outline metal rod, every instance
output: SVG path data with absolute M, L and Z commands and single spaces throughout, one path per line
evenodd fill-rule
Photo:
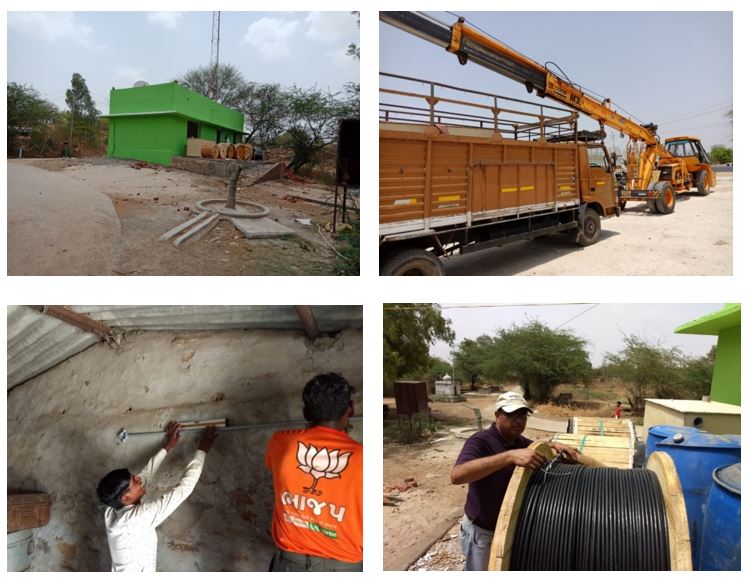
M 306 421 L 289 421 L 285 422 L 276 422 L 260 424 L 229 426 L 216 428 L 218 432 L 263 429 L 283 427 L 303 427 L 310 423 Z M 140 436 L 164 434 L 164 430 L 135 432 L 129 432 L 123 428 L 116 434 L 121 441 L 125 441 L 129 436 Z M 203 431 L 205 428 L 188 428 L 179 430 L 186 433 Z M 362 421 L 363 416 L 353 416 L 348 419 L 355 421 Z

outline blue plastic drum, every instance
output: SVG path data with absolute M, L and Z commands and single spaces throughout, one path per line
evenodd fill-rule
M 661 442 L 667 438 L 671 438 L 675 435 L 680 434 L 686 437 L 699 433 L 706 433 L 694 427 L 678 426 L 662 425 L 649 428 L 646 440 L 645 455 L 645 462 L 655 449 L 657 443 Z
M 711 487 L 714 483 L 713 472 L 716 468 L 741 462 L 741 450 L 740 435 L 727 435 L 723 436 L 700 432 L 687 436 L 681 442 L 669 437 L 656 444 L 656 450 L 668 453 L 674 461 L 683 491 L 688 519 L 692 553 L 692 562 L 694 567 L 698 566 L 704 521 L 704 510 Z
M 703 570 L 739 571 L 741 567 L 741 463 L 716 468 L 713 474 L 714 481 L 708 496 L 705 513 L 698 569 Z

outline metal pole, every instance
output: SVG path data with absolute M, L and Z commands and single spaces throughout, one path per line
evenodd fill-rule
M 304 427 L 310 423 L 306 421 L 290 421 L 286 422 L 277 422 L 258 424 L 231 426 L 216 428 L 217 432 L 247 430 L 254 430 L 287 427 Z M 124 428 L 117 433 L 117 437 L 123 442 L 130 436 L 163 435 L 165 430 L 136 432 L 129 432 Z M 188 428 L 179 431 L 182 433 L 201 432 L 206 428 Z M 353 416 L 348 419 L 355 421 L 362 421 L 363 416 Z
M 227 204 L 227 208 L 232 209 L 236 209 L 236 190 L 240 174 L 242 170 L 242 166 L 238 164 L 230 164 L 228 169 L 229 173 L 229 184 Z

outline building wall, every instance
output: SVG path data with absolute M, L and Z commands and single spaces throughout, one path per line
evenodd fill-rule
M 187 142 L 187 120 L 174 116 L 156 116 L 125 118 L 111 118 L 108 145 L 108 156 L 112 157 L 139 160 L 160 164 L 167 166 L 171 164 L 172 157 L 184 155 Z
M 718 339 L 711 391 L 711 397 L 713 401 L 741 406 L 741 328 L 738 326 L 720 331 Z
M 163 443 L 163 436 L 131 436 L 123 443 L 116 438 L 117 430 L 146 431 L 162 429 L 169 420 L 228 418 L 230 425 L 302 421 L 301 392 L 305 383 L 316 374 L 329 371 L 341 372 L 358 390 L 355 414 L 362 415 L 362 331 L 352 330 L 311 342 L 299 331 L 236 331 L 185 333 L 151 332 L 127 333 L 117 349 L 100 343 L 12 390 L 8 395 L 8 487 L 50 493 L 53 502 L 50 524 L 35 530 L 32 571 L 86 571 L 109 570 L 109 556 L 103 522 L 103 510 L 94 493 L 99 479 L 112 469 L 126 467 L 136 472 Z M 273 497 L 271 478 L 263 462 L 265 446 L 273 430 L 221 432 L 207 459 L 201 479 L 190 498 L 159 528 L 158 569 L 178 571 L 267 570 L 273 547 L 269 532 Z M 154 492 L 175 485 L 196 446 L 198 435 L 186 433 L 167 459 L 157 477 Z M 362 441 L 362 422 L 354 422 L 353 438 Z
M 644 424 L 645 436 L 649 428 L 661 425 L 694 427 L 694 420 L 700 416 L 703 422 L 700 429 L 713 434 L 741 434 L 741 416 L 733 414 L 724 414 L 700 412 L 682 412 L 648 401 L 645 404 Z
M 110 92 L 110 114 L 121 114 L 174 111 L 186 117 L 199 121 L 212 124 L 239 132 L 243 130 L 243 114 L 224 106 L 186 88 L 176 83 L 167 83 L 141 87 L 114 89 Z

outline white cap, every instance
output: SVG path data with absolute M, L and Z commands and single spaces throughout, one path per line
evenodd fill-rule
M 525 408 L 531 412 L 532 410 L 523 396 L 514 392 L 509 391 L 501 394 L 498 398 L 495 405 L 495 411 L 501 410 L 506 413 L 512 413 L 520 409 Z

